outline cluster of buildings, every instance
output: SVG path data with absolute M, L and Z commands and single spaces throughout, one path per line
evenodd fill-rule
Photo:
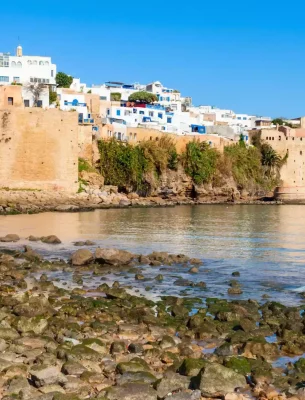
M 200 141 L 206 141 L 221 151 L 225 146 L 239 140 L 241 133 L 247 142 L 256 132 L 282 156 L 289 155 L 281 171 L 282 186 L 277 189 L 277 197 L 286 200 L 305 200 L 305 117 L 287 121 L 285 126 L 274 126 L 270 117 L 261 117 L 245 114 L 239 114 L 227 109 L 222 109 L 212 106 L 194 106 L 191 97 L 183 97 L 179 90 L 163 86 L 159 81 L 146 84 L 128 84 L 121 82 L 107 82 L 101 85 L 88 86 L 75 78 L 69 88 L 58 88 L 56 84 L 57 67 L 49 57 L 23 55 L 23 49 L 19 45 L 14 56 L 8 53 L 0 53 L 0 158 L 2 167 L 0 173 L 0 183 L 9 187 L 32 187 L 74 191 L 78 184 L 77 167 L 78 157 L 94 160 L 94 144 L 96 138 L 112 138 L 131 143 L 137 143 L 143 140 L 158 140 L 165 135 L 171 135 L 175 140 L 178 152 L 184 150 L 187 143 L 195 138 Z M 154 95 L 155 101 L 150 103 L 138 101 L 130 101 L 130 96 L 138 92 L 147 92 Z
M 249 137 L 248 132 L 254 129 L 269 128 L 273 127 L 271 117 L 261 117 L 245 114 L 239 114 L 227 109 L 222 109 L 212 106 L 193 106 L 191 97 L 183 97 L 179 90 L 166 87 L 159 81 L 146 84 L 128 84 L 121 82 L 107 82 L 101 85 L 93 85 L 89 87 L 78 79 L 73 79 L 70 89 L 56 88 L 56 81 L 57 68 L 50 57 L 34 56 L 24 56 L 22 47 L 18 45 L 15 56 L 8 53 L 0 53 L 0 87 L 11 86 L 20 86 L 18 99 L 7 95 L 2 101 L 6 105 L 16 105 L 26 107 L 38 106 L 44 108 L 59 108 L 65 111 L 77 111 L 80 124 L 91 124 L 93 133 L 99 132 L 102 137 L 115 137 L 119 140 L 128 141 L 143 136 L 143 132 L 148 131 L 148 135 L 152 132 L 173 134 L 179 136 L 198 136 L 207 135 L 212 138 L 211 145 L 217 142 L 217 137 L 232 141 L 237 140 L 242 133 L 246 141 Z M 140 91 L 150 92 L 156 96 L 157 101 L 151 104 L 129 101 L 130 95 Z M 32 87 L 39 84 L 43 87 L 39 94 L 39 100 L 34 103 Z M 57 92 L 57 100 L 50 104 L 49 99 L 49 90 Z M 15 89 L 15 93 L 19 92 Z

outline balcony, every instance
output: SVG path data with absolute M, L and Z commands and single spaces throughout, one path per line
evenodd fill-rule
M 87 107 L 87 104 L 85 103 L 81 103 L 75 100 L 71 101 L 73 102 L 64 101 L 64 106 L 80 107 Z

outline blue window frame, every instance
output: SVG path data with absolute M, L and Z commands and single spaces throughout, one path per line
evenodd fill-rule
M 167 117 L 167 123 L 171 124 L 172 122 L 172 118 L 171 117 Z
M 238 120 L 241 120 L 241 117 L 237 117 Z
M 117 116 L 120 116 L 120 110 L 117 110 L 116 113 Z
M 100 96 L 100 100 L 107 100 L 107 97 L 105 96 Z
M 247 120 L 247 118 L 245 117 L 243 117 L 243 120 Z
M 165 98 L 168 100 L 166 101 L 170 101 L 170 97 Z
M 107 109 L 107 114 L 109 117 L 110 113 L 110 109 Z
M 9 76 L 0 76 L 0 82 L 9 82 Z
M 140 110 L 142 111 L 139 111 L 139 115 L 140 114 L 144 115 L 144 111 Z
M 158 113 L 158 118 L 162 119 L 163 117 L 163 113 Z

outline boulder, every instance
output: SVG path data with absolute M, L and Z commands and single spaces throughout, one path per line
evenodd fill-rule
M 154 384 L 157 380 L 157 378 L 151 373 L 147 371 L 144 371 L 134 372 L 129 371 L 124 373 L 118 378 L 117 379 L 117 383 L 118 385 L 122 385 L 128 383 L 136 383 L 134 382 L 149 384 Z
M 157 391 L 158 398 L 164 398 L 170 393 L 183 389 L 188 389 L 190 385 L 190 378 L 183 376 L 180 375 L 171 371 L 167 371 L 169 372 L 166 372 L 163 378 L 157 382 L 155 386 Z
M 79 266 L 86 265 L 93 261 L 94 259 L 94 257 L 92 253 L 87 249 L 79 249 L 72 255 L 71 260 L 72 265 Z
M 24 258 L 25 258 L 30 261 L 41 261 L 43 258 L 40 254 L 35 251 L 29 246 L 25 245 L 27 246 L 24 246 L 24 255 L 23 253 Z
M 9 340 L 13 340 L 19 338 L 19 334 L 18 333 L 15 329 L 11 328 L 8 328 L 0 327 L 0 339 Z
M 74 375 L 79 376 L 83 374 L 83 373 L 87 371 L 87 368 L 86 368 L 81 364 L 75 361 L 67 361 L 62 367 L 62 372 L 67 375 Z
M 55 235 L 48 235 L 50 236 L 42 237 L 41 240 L 43 243 L 52 244 L 60 244 L 61 242 L 61 240 Z
M 201 398 L 201 394 L 200 390 L 197 390 L 193 391 L 183 392 L 172 394 L 170 395 L 165 397 L 165 400 L 200 400 Z
M 256 342 L 252 341 L 254 342 L 249 342 L 245 345 L 244 350 L 242 355 L 245 357 L 250 358 L 257 358 L 257 356 L 262 357 L 266 360 L 268 361 L 272 361 L 278 358 L 280 354 L 278 347 L 276 343 L 264 343 Z
M 114 266 L 122 265 L 126 265 L 130 263 L 135 257 L 135 255 L 127 251 L 123 250 L 111 249 L 107 249 L 97 248 L 95 252 L 95 255 L 96 261 L 102 264 L 106 264 Z
M 228 294 L 231 295 L 239 295 L 243 293 L 243 292 L 240 287 L 233 287 L 228 289 Z
M 137 383 L 128 383 L 123 385 L 109 388 L 106 394 L 106 399 L 111 400 L 157 400 L 157 392 L 153 389 L 147 384 Z
M 228 393 L 234 392 L 238 388 L 242 388 L 246 386 L 246 380 L 244 376 L 235 372 L 234 371 L 219 364 L 212 363 L 204 367 L 200 373 L 199 377 L 200 381 L 199 387 L 203 396 L 206 397 L 221 397 Z
M 188 358 L 183 361 L 183 362 L 179 368 L 179 372 L 181 375 L 188 376 L 197 376 L 203 367 L 205 367 L 208 363 L 208 361 L 203 359 Z
M 36 242 L 41 240 L 41 238 L 39 237 L 35 237 L 37 236 L 30 235 L 28 238 L 29 242 L 30 241 Z
M 16 242 L 20 240 L 20 237 L 16 234 L 8 234 L 4 237 L 0 237 L 0 241 L 3 242 Z
M 17 323 L 17 327 L 18 331 L 22 333 L 33 332 L 38 335 L 42 334 L 46 329 L 48 326 L 48 321 L 45 319 L 39 317 L 35 317 L 31 318 L 21 317 Z
M 64 383 L 66 380 L 65 376 L 61 373 L 59 367 L 54 366 L 36 365 L 31 368 L 29 372 L 30 372 L 31 379 L 36 387 L 39 387 L 51 384 L 58 383 Z
M 116 369 L 118 370 L 116 371 L 122 374 L 126 372 L 139 372 L 148 371 L 149 369 L 147 365 L 145 365 L 145 363 L 135 361 L 132 361 L 128 362 L 123 362 L 118 364 Z

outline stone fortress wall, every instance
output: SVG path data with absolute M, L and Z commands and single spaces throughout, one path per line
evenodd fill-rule
M 65 112 L 55 109 L 44 110 L 39 108 L 18 108 L 13 107 L 6 109 L 0 109 L 0 188 L 37 189 L 55 191 L 76 192 L 78 187 L 78 119 L 76 113 Z
M 286 163 L 281 169 L 281 177 L 282 183 L 280 187 L 276 188 L 275 194 L 276 198 L 287 201 L 292 200 L 305 200 L 305 129 L 303 126 L 304 121 L 302 121 L 302 127 L 299 129 L 294 129 L 287 127 L 280 127 L 277 129 L 265 129 L 261 131 L 261 139 L 272 146 L 275 151 L 279 153 L 283 158 L 288 151 L 288 158 Z

